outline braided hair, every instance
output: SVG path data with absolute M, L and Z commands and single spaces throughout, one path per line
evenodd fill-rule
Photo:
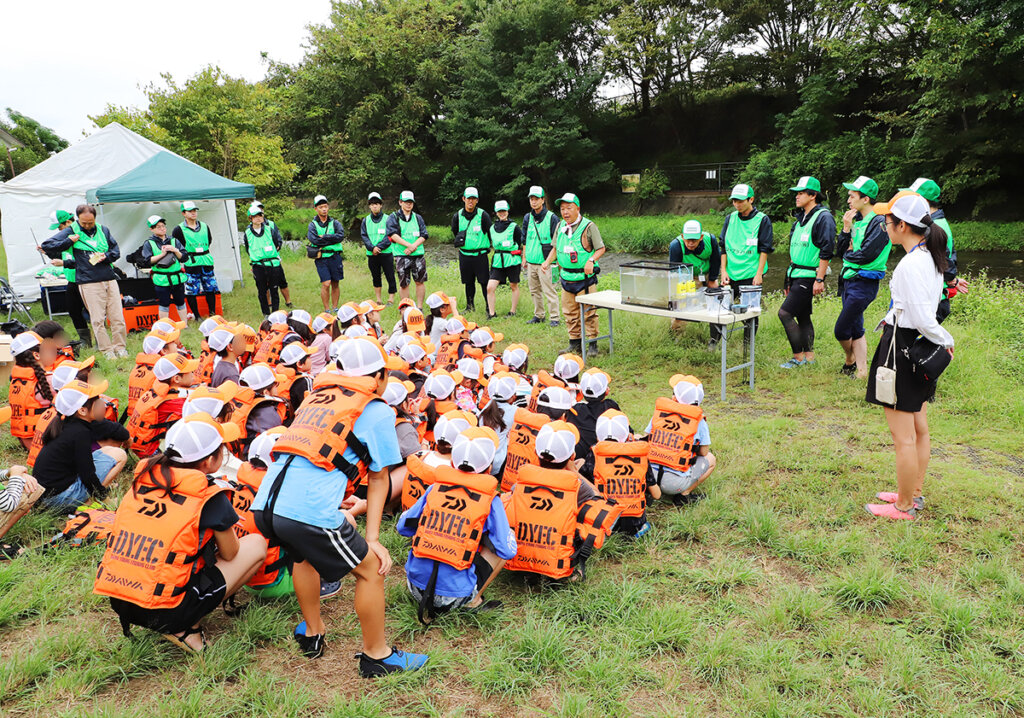
M 39 354 L 37 349 L 33 350 L 28 350 L 16 355 L 15 360 L 16 365 L 25 368 L 32 368 L 37 382 L 37 390 L 47 401 L 52 403 L 54 395 L 45 370 L 39 362 L 38 357 Z

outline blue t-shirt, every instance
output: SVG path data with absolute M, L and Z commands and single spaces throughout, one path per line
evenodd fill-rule
M 274 507 L 274 515 L 323 528 L 337 528 L 345 519 L 340 505 L 345 496 L 348 480 L 344 473 L 336 469 L 326 470 L 317 466 L 304 457 L 295 456 L 283 478 L 281 487 Z M 369 471 L 379 471 L 402 462 L 395 426 L 395 412 L 383 401 L 376 400 L 368 404 L 353 425 L 353 433 L 366 447 L 371 458 Z M 272 463 L 252 503 L 252 510 L 264 510 L 270 489 L 289 457 L 283 455 Z M 352 450 L 347 448 L 343 455 L 346 460 L 357 464 L 358 459 Z
M 709 447 L 711 443 L 709 428 L 705 418 L 701 418 L 694 440 L 693 450 L 696 457 L 699 447 Z M 664 475 L 676 476 L 683 478 L 689 478 L 692 472 L 692 468 L 684 472 L 680 472 L 674 469 L 659 466 L 658 468 L 663 469 Z M 645 434 L 649 435 L 653 425 L 650 421 L 646 429 Z
M 499 404 L 502 409 L 505 426 L 504 430 L 498 433 L 499 445 L 493 460 L 491 474 L 497 477 L 507 457 L 508 439 L 511 430 L 514 423 L 514 417 L 517 407 L 511 403 L 505 402 Z
M 422 591 L 426 589 L 435 563 L 439 566 L 434 595 L 448 597 L 462 597 L 471 596 L 476 593 L 477 578 L 473 564 L 464 570 L 458 570 L 448 564 L 414 556 L 410 550 L 405 569 L 409 582 Z M 509 524 L 504 506 L 499 496 L 495 496 L 492 500 L 489 514 L 483 529 L 484 534 L 488 536 L 497 556 L 505 561 L 513 558 L 517 552 L 517 545 L 514 533 Z M 410 521 L 415 522 L 422 514 L 426 499 L 433 487 L 432 485 L 416 503 L 398 518 L 397 529 L 402 536 L 412 537 L 415 533 L 414 524 L 406 525 Z

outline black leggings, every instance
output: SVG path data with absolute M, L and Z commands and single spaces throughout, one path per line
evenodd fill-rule
M 266 316 L 279 309 L 280 303 L 278 273 L 276 267 L 269 267 L 253 263 L 251 267 L 262 315 Z M 268 291 L 270 296 L 268 301 Z
M 466 302 L 467 306 L 473 305 L 476 293 L 475 283 L 480 284 L 481 292 L 486 298 L 486 288 L 489 278 L 489 266 L 488 257 L 486 252 L 474 255 L 470 255 L 459 252 L 460 278 L 465 288 Z
M 814 327 L 811 319 L 814 282 L 814 278 L 795 278 L 790 281 L 789 291 L 778 313 L 794 354 L 806 352 L 813 352 L 814 342 Z
M 367 260 L 372 278 L 372 286 L 376 288 L 382 288 L 382 282 L 381 275 L 383 274 L 387 281 L 389 294 L 395 294 L 397 290 L 395 278 L 394 256 L 389 252 L 383 252 L 380 254 L 367 256 Z
M 65 303 L 67 311 L 75 328 L 80 340 L 91 344 L 90 324 L 85 317 L 85 308 L 80 295 L 77 283 L 68 283 L 66 288 L 65 297 Z

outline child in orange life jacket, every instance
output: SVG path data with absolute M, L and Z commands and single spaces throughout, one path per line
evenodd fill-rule
M 295 411 L 301 404 L 311 389 L 313 378 L 311 374 L 312 356 L 317 350 L 312 347 L 305 347 L 299 342 L 294 342 L 284 347 L 281 353 L 278 373 L 284 377 L 278 385 L 277 390 L 279 397 L 286 400 L 290 409 L 289 416 L 293 416 Z
M 135 366 L 129 375 L 127 403 L 124 412 L 124 417 L 130 417 L 134 411 L 138 399 L 151 388 L 156 379 L 152 370 L 154 364 L 162 356 L 178 353 L 180 334 L 179 330 L 164 331 L 159 329 L 150 331 L 143 340 L 142 351 L 137 354 Z
M 451 450 L 454 442 L 462 432 L 477 426 L 477 418 L 474 414 L 458 410 L 451 410 L 439 418 L 434 428 L 435 448 L 423 450 L 407 457 L 405 466 L 406 474 L 403 480 L 401 493 L 403 510 L 410 508 L 423 494 L 427 486 L 434 482 L 434 470 L 440 466 L 452 466 Z
M 199 357 L 200 364 L 197 370 L 197 383 L 202 384 L 208 384 L 212 378 L 213 366 L 216 356 L 216 352 L 209 347 L 208 340 L 209 335 L 224 323 L 223 318 L 218 315 L 213 315 L 204 320 L 200 323 L 198 328 L 203 338 L 201 342 Z
M 294 560 L 292 573 L 295 591 L 304 620 L 295 628 L 294 637 L 305 657 L 318 658 L 324 653 L 326 628 L 320 610 L 320 579 L 337 582 L 350 572 L 356 577 L 355 608 L 362 629 L 363 651 L 359 654 L 361 675 L 367 677 L 418 669 L 426 663 L 428 657 L 390 649 L 385 639 L 385 603 L 384 576 L 392 564 L 388 550 L 379 541 L 381 517 L 388 490 L 388 468 L 401 463 L 393 412 L 380 398 L 388 384 L 387 356 L 378 343 L 365 337 L 342 341 L 339 358 L 339 371 L 322 374 L 294 421 L 273 449 L 274 460 L 251 505 L 257 527 L 263 535 L 280 544 Z M 366 539 L 357 532 L 340 506 L 349 492 L 349 483 L 367 476 Z
M 246 456 L 250 442 L 258 435 L 283 424 L 285 416 L 284 401 L 271 393 L 276 388 L 279 377 L 267 363 L 255 363 L 241 370 L 239 385 L 254 392 L 251 396 L 242 390 L 234 399 L 235 406 L 231 421 L 239 426 L 241 435 L 237 444 L 232 451 L 238 456 Z
M 471 333 L 477 328 L 477 324 L 459 316 L 455 316 L 448 320 L 448 334 L 444 336 L 448 338 L 449 350 L 446 362 L 450 365 L 454 365 L 460 359 L 468 355 L 467 352 L 471 353 L 474 349 L 470 340 Z M 438 360 L 435 364 L 441 367 L 445 366 L 441 363 L 441 350 L 439 350 Z M 443 338 L 441 343 L 445 343 L 445 339 Z
M 116 446 L 98 446 L 103 441 L 122 442 L 128 440 L 128 432 L 120 424 L 104 419 L 105 408 L 100 396 L 107 388 L 106 381 L 95 386 L 74 380 L 64 385 L 54 398 L 54 405 L 57 415 L 49 424 L 42 438 L 42 446 L 35 460 L 34 477 L 45 490 L 40 506 L 58 512 L 73 510 L 92 496 L 101 500 L 109 494 L 109 487 L 127 461 L 127 452 Z
M 425 306 L 429 312 L 425 317 L 425 334 L 435 346 L 439 346 L 441 338 L 447 329 L 447 319 L 452 315 L 457 313 L 457 308 L 455 300 L 442 292 L 434 292 L 425 298 Z
M 468 357 L 464 357 L 457 362 L 456 366 L 463 379 L 456 388 L 455 399 L 458 408 L 467 411 L 474 412 L 478 411 L 484 391 L 488 382 L 484 375 L 483 366 L 480 360 Z
M 453 467 L 438 467 L 435 473 L 435 482 L 397 521 L 398 534 L 413 538 L 405 569 L 409 591 L 419 607 L 418 616 L 426 625 L 438 614 L 464 608 L 476 611 L 501 608 L 499 601 L 485 602 L 482 595 L 508 560 L 516 555 L 517 545 L 497 490 L 497 482 L 489 473 L 498 443 L 497 435 L 488 427 L 468 429 L 457 437 L 452 451 Z
M 365 312 L 361 306 L 354 302 L 347 302 L 337 309 L 336 313 L 339 330 L 343 334 L 344 330 L 354 325 L 360 325 L 362 322 L 362 317 Z
M 590 460 L 595 487 L 606 499 L 613 500 L 624 509 L 613 530 L 635 539 L 644 535 L 652 528 L 646 518 L 647 492 L 655 499 L 660 498 L 661 492 L 649 470 L 647 442 L 634 440 L 627 415 L 615 409 L 609 409 L 598 417 L 595 429 L 597 443 L 593 446 Z
M 11 349 L 15 362 L 11 375 L 9 394 L 9 401 L 13 412 L 11 422 L 11 434 L 20 440 L 25 450 L 30 448 L 38 420 L 53 401 L 54 394 L 44 367 L 53 364 L 56 357 L 56 347 L 43 347 L 43 340 L 33 332 L 29 331 L 18 334 L 11 343 Z
M 215 353 L 211 377 L 209 381 L 210 386 L 215 387 L 227 381 L 238 383 L 241 370 L 244 366 L 241 357 L 246 353 L 248 344 L 246 333 L 241 325 L 235 323 L 225 324 L 211 332 L 207 338 L 207 342 L 211 350 Z
M 380 323 L 380 313 L 386 306 L 371 300 L 367 300 L 358 304 L 364 312 L 362 316 L 362 324 L 366 327 L 368 334 L 379 341 L 383 340 L 385 333 Z
M 239 368 L 243 368 L 251 363 L 253 356 L 258 344 L 257 340 L 258 336 L 258 332 L 250 326 L 245 324 L 240 324 L 240 330 L 245 342 L 244 350 L 238 357 Z
M 565 385 L 575 397 L 577 401 L 581 400 L 581 396 L 579 392 L 579 384 L 581 373 L 584 367 L 584 362 L 579 356 L 572 354 L 565 353 L 558 356 L 555 361 L 553 368 L 553 373 L 555 377 L 565 382 Z
M 231 484 L 209 476 L 219 470 L 224 457 L 223 444 L 238 438 L 235 425 L 219 425 L 208 415 L 200 413 L 178 421 L 168 430 L 165 451 L 137 465 L 132 489 L 122 498 L 94 586 L 95 593 L 109 597 L 112 609 L 118 614 L 125 634 L 129 636 L 131 624 L 155 630 L 186 651 L 202 651 L 207 644 L 198 623 L 241 588 L 264 562 L 268 542 L 256 533 L 239 538 L 233 530 L 239 518 L 231 503 Z
M 457 371 L 449 372 L 443 369 L 434 369 L 428 376 L 423 385 L 422 390 L 423 397 L 418 407 L 418 413 L 424 417 L 425 425 L 425 439 L 432 444 L 434 440 L 434 428 L 438 418 L 447 412 L 458 408 L 454 400 L 455 389 L 463 379 L 461 374 Z
M 650 445 L 649 459 L 653 476 L 663 495 L 671 496 L 677 505 L 692 503 L 700 498 L 693 491 L 708 478 L 715 469 L 717 460 L 710 450 L 711 439 L 707 422 L 700 405 L 704 397 L 703 386 L 697 378 L 689 375 L 674 375 L 669 382 L 673 390 L 673 399 L 659 398 L 656 402 L 654 417 L 647 427 L 647 440 Z
M 50 363 L 43 365 L 48 374 L 62 362 L 75 359 L 74 349 L 69 342 L 69 338 L 62 325 L 54 320 L 44 320 L 35 324 L 31 330 L 40 337 L 46 355 L 54 354 L 54 359 Z
M 576 403 L 566 420 L 576 426 L 580 434 L 580 441 L 576 448 L 576 456 L 586 460 L 581 468 L 582 475 L 589 476 L 593 474 L 593 456 L 591 450 L 598 440 L 596 436 L 596 426 L 599 416 L 609 410 L 619 410 L 619 405 L 609 397 L 610 376 L 598 368 L 591 368 L 581 374 L 579 388 L 584 400 Z
M 399 357 L 409 365 L 408 378 L 415 388 L 409 393 L 413 396 L 418 396 L 429 374 L 431 366 L 431 357 L 436 351 L 436 346 L 424 338 L 408 341 L 399 351 Z
M 493 372 L 493 366 L 499 357 L 494 354 L 494 346 L 496 342 L 503 341 L 504 337 L 503 333 L 495 333 L 490 328 L 486 327 L 479 327 L 470 333 L 470 340 L 473 347 L 480 350 L 483 354 L 482 362 L 485 376 L 490 376 Z
M 516 408 L 512 401 L 516 396 L 518 385 L 518 377 L 510 372 L 498 372 L 490 377 L 487 387 L 487 394 L 489 401 L 478 415 L 480 424 L 493 430 L 498 438 L 498 446 L 495 452 L 492 466 L 488 472 L 495 476 L 499 476 L 506 459 L 510 432 L 513 426 Z
M 536 438 L 541 428 L 549 422 L 563 420 L 567 412 L 572 410 L 573 399 L 568 390 L 559 386 L 550 386 L 543 389 L 538 396 L 533 411 L 523 408 L 517 409 L 513 415 L 513 424 L 508 439 L 505 465 L 500 469 L 502 491 L 510 491 L 517 481 L 522 467 L 535 462 L 536 452 Z
M 518 378 L 515 405 L 520 406 L 527 406 L 532 389 L 532 378 L 529 374 L 529 347 L 524 344 L 511 344 L 502 352 L 502 363 Z
M 327 365 L 330 360 L 329 351 L 330 345 L 337 335 L 338 329 L 337 318 L 333 315 L 325 313 L 320 313 L 310 321 L 310 327 L 314 337 L 309 347 L 313 350 L 310 372 L 313 376 L 317 376 Z
M 422 337 L 425 329 L 425 321 L 422 312 L 414 306 L 410 306 L 402 309 L 401 319 L 396 328 L 384 346 L 385 350 L 390 353 L 397 353 L 401 345 L 399 342 L 402 336 L 406 334 L 412 334 L 418 337 Z

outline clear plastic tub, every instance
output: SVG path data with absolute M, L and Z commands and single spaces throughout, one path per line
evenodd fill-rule
M 731 291 L 721 288 L 705 288 L 704 293 L 706 310 L 711 313 L 717 314 L 731 311 L 731 307 L 732 295 Z
M 654 261 L 638 261 L 620 265 L 620 290 L 623 303 L 663 309 L 677 309 L 685 296 L 696 294 L 691 265 Z
M 754 285 L 740 286 L 740 304 L 747 310 L 761 309 L 762 287 Z

